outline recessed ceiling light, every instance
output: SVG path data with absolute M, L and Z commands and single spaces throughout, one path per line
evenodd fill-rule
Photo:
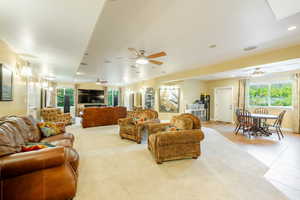
M 56 77 L 55 76 L 47 75 L 49 76 L 45 76 L 46 81 L 47 80 L 51 80 L 49 81 L 54 80 L 55 80 Z
M 208 46 L 210 47 L 208 48 L 216 48 L 217 45 L 213 44 Z
M 81 72 L 76 72 L 76 75 L 83 75 L 83 73 Z
M 257 48 L 257 46 L 250 46 L 245 48 L 244 47 L 244 51 L 249 51 L 253 50 Z
M 294 26 L 290 26 L 288 29 L 288 31 L 292 31 L 296 29 L 298 27 Z

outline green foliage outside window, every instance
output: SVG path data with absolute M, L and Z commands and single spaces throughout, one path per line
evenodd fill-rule
M 59 107 L 63 107 L 64 105 L 64 89 L 63 88 L 59 88 L 58 90 L 57 88 L 57 106 Z
M 270 94 L 271 100 L 271 106 L 291 106 L 292 104 L 292 87 L 291 83 L 280 83 L 278 84 L 272 84 L 271 87 L 271 96 Z
M 65 94 L 66 96 L 70 96 L 70 106 L 74 106 L 74 89 L 70 88 L 66 88 L 65 90 Z
M 74 106 L 74 89 L 70 88 L 58 88 L 57 91 L 57 106 L 60 107 L 64 107 L 64 99 L 65 95 L 70 96 L 70 106 Z
M 108 90 L 108 106 L 118 106 L 119 102 L 118 101 L 119 94 L 119 90 Z
M 252 106 L 292 106 L 292 83 L 275 83 L 271 84 L 260 84 L 250 85 L 249 88 L 249 105 Z

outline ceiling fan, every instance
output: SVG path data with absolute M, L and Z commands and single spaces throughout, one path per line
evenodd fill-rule
M 134 48 L 128 48 L 128 50 L 134 53 L 134 54 L 138 57 L 134 58 L 136 63 L 144 65 L 150 63 L 158 65 L 162 65 L 163 63 L 163 62 L 155 60 L 151 60 L 154 58 L 162 57 L 167 55 L 164 51 L 146 56 L 145 53 L 146 53 L 145 50 L 139 50 L 139 51 Z
M 96 85 L 102 85 L 108 83 L 108 81 L 104 80 L 100 80 L 100 78 L 97 78 L 96 83 Z

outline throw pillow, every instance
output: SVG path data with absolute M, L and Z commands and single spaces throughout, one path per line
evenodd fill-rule
M 61 133 L 61 129 L 55 124 L 57 123 L 47 122 L 40 122 L 42 123 L 38 123 L 38 127 L 39 127 L 44 137 L 48 137 L 56 135 Z
M 38 150 L 50 147 L 54 147 L 56 146 L 48 143 L 26 143 L 26 145 L 24 146 L 22 146 L 22 152 L 25 152 Z

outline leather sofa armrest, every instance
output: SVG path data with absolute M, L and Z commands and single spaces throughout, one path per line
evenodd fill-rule
M 158 146 L 162 146 L 176 144 L 182 144 L 199 143 L 204 139 L 204 135 L 202 131 L 198 130 L 184 130 L 180 131 L 174 131 L 164 132 L 160 132 L 155 135 L 156 137 L 156 143 Z
M 9 178 L 19 176 L 28 173 L 40 170 L 58 166 L 65 164 L 65 152 L 64 147 L 54 147 L 52 148 L 47 148 L 35 151 L 18 153 L 6 156 L 0 158 L 0 179 Z
M 171 126 L 171 123 L 152 123 L 148 124 L 148 131 L 149 131 L 148 133 L 149 135 L 158 133 L 159 132 L 165 131 L 166 127 Z

